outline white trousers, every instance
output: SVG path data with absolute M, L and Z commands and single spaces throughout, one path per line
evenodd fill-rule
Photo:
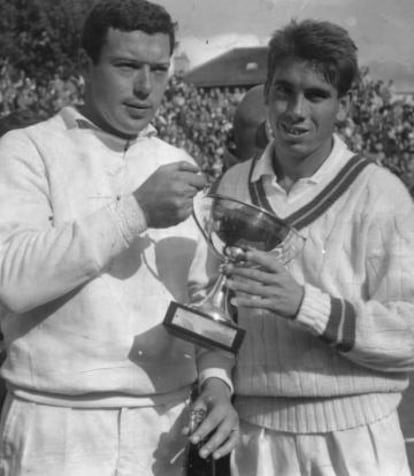
M 111 409 L 80 409 L 40 405 L 12 397 L 7 395 L 0 425 L 0 476 L 184 476 L 184 449 L 187 439 L 181 433 L 184 423 L 186 408 L 184 403 L 154 407 Z
M 242 443 L 232 456 L 232 476 L 410 476 L 410 472 L 407 459 L 404 440 L 401 430 L 397 413 L 369 425 L 342 431 L 320 434 L 295 434 L 272 431 L 242 422 L 241 426 Z

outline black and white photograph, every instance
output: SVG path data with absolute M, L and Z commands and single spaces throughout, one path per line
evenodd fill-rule
M 414 467 L 414 0 L 47 0 L 0 0 L 0 476 L 411 476 Z

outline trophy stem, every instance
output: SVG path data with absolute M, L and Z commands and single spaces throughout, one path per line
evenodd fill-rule
M 208 293 L 205 298 L 198 303 L 192 305 L 192 307 L 198 309 L 202 312 L 209 314 L 212 319 L 216 321 L 222 321 L 233 322 L 228 310 L 228 290 L 226 286 L 226 276 L 221 273 L 218 278 L 213 287 Z

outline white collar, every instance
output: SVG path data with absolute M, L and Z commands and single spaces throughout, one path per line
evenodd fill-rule
M 128 143 L 128 140 L 102 130 L 91 121 L 82 114 L 75 107 L 67 106 L 61 109 L 61 115 L 66 124 L 69 129 L 87 129 L 94 130 L 98 132 L 110 135 L 114 138 Z M 153 125 L 149 124 L 144 129 L 140 131 L 135 139 L 129 141 L 130 142 L 135 142 L 138 138 L 149 137 L 157 135 L 157 131 Z
M 349 150 L 344 142 L 335 133 L 333 137 L 334 141 L 331 152 L 327 158 L 312 176 L 303 178 L 308 182 L 316 184 L 319 183 L 327 177 L 331 177 L 342 167 L 352 154 Z M 274 140 L 265 149 L 263 153 L 256 163 L 252 176 L 252 181 L 254 182 L 259 180 L 263 176 L 269 176 L 277 181 L 278 178 L 273 168 Z

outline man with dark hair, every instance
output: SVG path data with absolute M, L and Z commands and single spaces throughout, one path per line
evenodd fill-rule
M 346 30 L 330 22 L 305 20 L 291 23 L 274 34 L 269 44 L 267 77 L 265 91 L 267 114 L 274 137 L 260 157 L 236 165 L 228 170 L 219 183 L 218 192 L 261 207 L 285 220 L 299 235 L 291 234 L 290 250 L 297 250 L 291 259 L 283 258 L 283 247 L 266 253 L 252 248 L 246 249 L 243 264 L 223 267 L 228 276 L 228 286 L 235 295 L 231 303 L 238 308 L 238 324 L 246 329 L 246 336 L 238 357 L 234 380 L 235 403 L 241 422 L 241 445 L 234 451 L 233 476 L 292 476 L 317 474 L 323 476 L 400 476 L 410 474 L 397 412 L 402 393 L 408 386 L 408 372 L 414 370 L 414 211 L 411 196 L 396 176 L 362 157 L 354 155 L 334 132 L 335 121 L 346 116 L 350 101 L 349 90 L 358 71 L 356 47 Z
M 167 85 L 170 60 L 175 43 L 174 26 L 168 13 L 161 7 L 144 0 L 102 0 L 95 5 L 86 20 L 83 34 L 85 97 L 82 108 L 66 107 L 49 120 L 5 134 L 0 141 L 0 275 L 1 323 L 7 354 L 1 373 L 9 386 L 0 427 L 0 473 L 5 476 L 92 476 L 134 475 L 182 476 L 188 438 L 182 432 L 187 423 L 188 397 L 197 380 L 199 395 L 193 409 L 206 411 L 206 419 L 190 437 L 193 442 L 207 440 L 201 446 L 201 456 L 218 458 L 230 452 L 237 440 L 237 416 L 230 403 L 232 358 L 221 353 L 199 349 L 168 334 L 162 324 L 170 300 L 187 300 L 186 280 L 202 240 L 191 216 L 193 196 L 207 183 L 193 160 L 184 152 L 157 139 L 151 124 Z

